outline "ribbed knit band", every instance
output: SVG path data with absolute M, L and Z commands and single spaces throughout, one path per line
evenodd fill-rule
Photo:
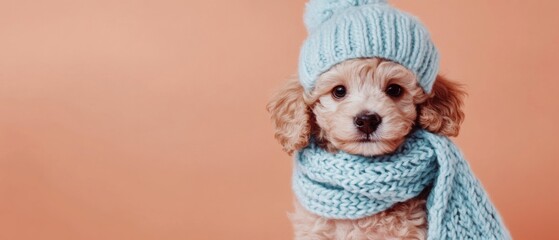
M 439 56 L 427 30 L 415 17 L 394 8 L 382 0 L 311 0 L 307 5 L 305 16 L 305 23 L 309 32 L 308 38 L 304 42 L 301 50 L 299 62 L 299 80 L 307 92 L 312 90 L 319 75 L 339 63 L 348 59 L 378 57 L 390 60 L 401 64 L 413 72 L 418 78 L 419 84 L 426 92 L 430 92 L 434 83 L 439 67 Z

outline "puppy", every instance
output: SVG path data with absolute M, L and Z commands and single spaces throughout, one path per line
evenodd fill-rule
M 320 75 L 313 90 L 307 94 L 296 78 L 292 79 L 272 99 L 267 106 L 276 129 L 275 136 L 286 152 L 290 154 L 308 145 L 311 135 L 321 147 L 331 152 L 344 151 L 353 154 L 368 156 L 387 154 L 393 152 L 403 143 L 409 133 L 416 127 L 447 136 L 457 136 L 464 117 L 462 109 L 464 92 L 459 85 L 438 75 L 431 94 L 426 94 L 419 85 L 416 76 L 409 70 L 400 64 L 379 58 L 345 60 Z M 428 193 L 422 193 L 416 198 L 397 204 L 385 211 L 372 216 L 356 220 L 325 219 L 307 211 L 295 202 L 295 212 L 290 215 L 295 231 L 295 239 L 425 239 L 427 230 L 426 198 Z

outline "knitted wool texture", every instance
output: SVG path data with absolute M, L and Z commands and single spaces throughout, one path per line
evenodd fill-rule
M 366 217 L 388 209 L 396 203 L 405 201 L 417 196 L 427 187 L 432 186 L 427 202 L 428 226 L 428 239 L 510 239 L 509 233 L 480 183 L 475 177 L 461 153 L 450 139 L 422 130 L 416 130 L 394 154 L 370 157 L 349 154 L 344 152 L 330 153 L 312 143 L 295 155 L 295 170 L 293 180 L 293 189 L 298 200 L 304 208 L 325 218 L 342 219 L 354 219 Z
M 310 0 L 307 4 L 305 15 L 305 24 L 309 34 L 302 47 L 299 59 L 299 77 L 301 85 L 309 92 L 313 89 L 318 76 L 336 64 L 348 59 L 378 57 L 396 62 L 408 68 L 417 76 L 420 86 L 428 93 L 430 92 L 439 69 L 439 56 L 426 28 L 414 17 L 398 10 L 387 4 L 385 0 Z

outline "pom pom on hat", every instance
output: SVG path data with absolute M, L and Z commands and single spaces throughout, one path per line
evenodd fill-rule
M 346 60 L 358 58 L 370 58 L 375 57 L 387 59 L 398 63 L 412 71 L 417 77 L 419 84 L 427 93 L 431 92 L 439 67 L 439 54 L 427 30 L 417 18 L 393 7 L 384 0 L 311 0 L 307 3 L 304 19 L 309 34 L 302 47 L 299 59 L 299 79 L 301 84 L 307 92 L 312 91 L 319 75 L 326 71 L 335 65 Z
M 332 17 L 334 15 L 348 8 L 353 7 L 369 4 L 387 3 L 387 0 L 310 0 L 306 5 L 306 12 L 304 17 L 304 21 L 308 31 L 310 32 Z

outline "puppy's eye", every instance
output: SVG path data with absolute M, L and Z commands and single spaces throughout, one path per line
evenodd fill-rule
M 397 97 L 401 96 L 402 92 L 402 87 L 396 84 L 390 84 L 387 88 L 385 92 L 390 96 L 393 97 Z
M 332 89 L 332 93 L 333 97 L 337 99 L 341 99 L 341 98 L 345 97 L 347 92 L 345 87 L 341 85 L 338 85 Z

